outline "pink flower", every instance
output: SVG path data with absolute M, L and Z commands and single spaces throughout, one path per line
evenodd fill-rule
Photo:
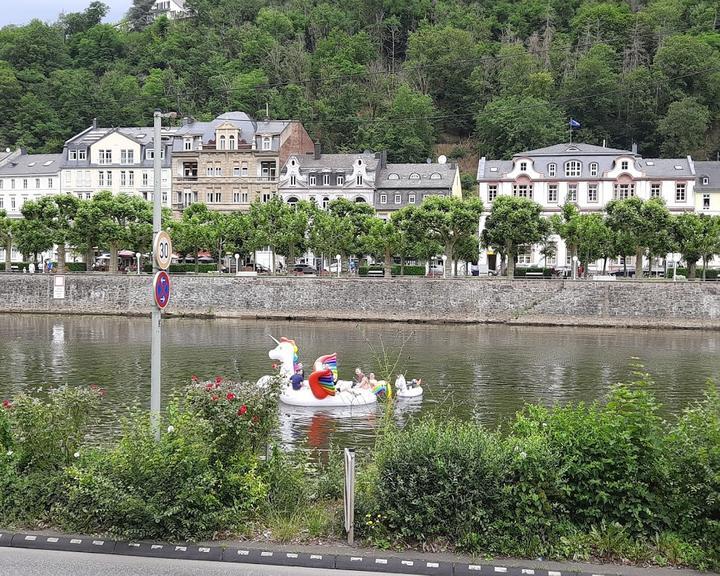
M 104 388 L 99 388 L 99 390 L 98 391 L 101 397 L 105 397 L 107 393 L 107 390 Z
M 218 384 L 222 383 L 223 379 L 221 376 L 216 376 L 215 379 L 215 383 Z
M 214 387 L 215 386 L 211 383 L 207 383 L 205 387 L 208 391 L 213 389 Z
M 91 390 L 96 390 L 98 389 L 98 385 L 96 384 L 91 384 L 90 387 Z
M 6 399 L 7 400 L 3 400 L 2 404 L 3 408 L 8 409 L 12 406 L 12 402 Z
M 247 411 L 247 407 L 246 405 L 242 405 L 238 411 L 237 414 L 240 416 L 244 415 Z
M 211 398 L 212 401 L 216 401 L 218 400 L 218 396 L 216 395 L 212 395 Z
M 194 382 L 197 383 L 198 381 L 198 377 L 196 375 L 192 375 L 191 379 L 193 383 Z
M 230 401 L 234 400 L 236 397 L 234 393 L 230 392 L 228 392 L 226 396 L 227 400 Z

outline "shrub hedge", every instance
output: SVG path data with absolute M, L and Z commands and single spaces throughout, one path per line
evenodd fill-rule
M 195 273 L 196 269 L 195 264 L 171 264 L 168 270 L 169 273 Z M 217 264 L 198 264 L 198 272 L 200 273 L 217 272 Z M 151 273 L 153 268 L 152 263 L 146 263 L 143 267 L 144 272 Z
M 411 265 L 406 265 L 402 275 L 411 276 L 425 276 L 425 266 Z M 373 265 L 371 266 L 361 266 L 358 270 L 359 276 L 368 276 L 368 270 L 375 270 L 384 271 L 384 266 L 380 265 Z M 391 276 L 397 276 L 401 275 L 401 265 L 393 265 L 391 268 Z
M 556 270 L 552 268 L 530 267 L 516 267 L 514 270 L 514 277 L 525 277 L 529 273 L 542 273 L 542 277 L 547 278 L 551 278 Z
M 716 269 L 712 269 L 708 268 L 706 271 L 706 280 L 717 280 L 720 274 L 720 270 Z M 703 276 L 702 266 L 697 266 L 695 272 L 695 280 L 702 280 Z M 688 270 L 685 268 L 677 268 L 677 275 L 682 275 L 689 279 Z M 672 277 L 672 271 L 670 271 L 669 277 Z

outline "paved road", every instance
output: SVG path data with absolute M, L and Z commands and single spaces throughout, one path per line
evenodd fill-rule
M 379 576 L 375 573 L 352 571 L 324 570 L 305 568 L 249 565 L 220 562 L 212 562 L 188 560 L 178 560 L 71 552 L 4 548 L 0 548 L 0 576 L 340 576 L 344 575 L 361 576 Z

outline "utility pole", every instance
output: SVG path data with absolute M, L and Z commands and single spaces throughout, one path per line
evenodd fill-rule
M 155 297 L 155 305 L 152 310 L 151 369 L 151 400 L 150 407 L 152 428 L 157 441 L 160 439 L 161 391 L 161 356 L 162 334 L 162 310 L 167 304 L 169 297 L 169 283 L 167 283 L 167 294 L 164 300 L 159 300 L 159 293 L 158 280 L 161 274 L 166 278 L 165 265 L 161 268 L 161 259 L 168 262 L 172 259 L 171 246 L 168 240 L 161 248 L 162 214 L 162 166 L 161 157 L 162 153 L 161 130 L 162 118 L 173 118 L 177 115 L 173 112 L 164 114 L 157 109 L 154 113 L 154 150 L 153 221 L 153 271 L 154 275 L 153 290 Z

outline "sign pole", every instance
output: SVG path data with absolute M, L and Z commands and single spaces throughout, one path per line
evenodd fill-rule
M 157 305 L 152 308 L 151 371 L 151 400 L 150 404 L 151 424 L 156 440 L 160 439 L 161 386 L 161 353 L 162 331 L 162 311 Z M 161 185 L 162 179 L 161 156 L 161 112 L 157 109 L 154 113 L 154 161 L 153 212 L 153 246 L 155 251 L 157 247 L 156 241 L 161 229 Z M 153 271 L 156 276 L 160 270 L 157 260 L 157 254 L 153 254 Z
M 354 543 L 354 508 L 355 486 L 355 449 L 345 448 L 344 453 L 345 474 L 344 493 L 344 526 L 347 533 L 347 538 L 348 544 L 352 546 Z

